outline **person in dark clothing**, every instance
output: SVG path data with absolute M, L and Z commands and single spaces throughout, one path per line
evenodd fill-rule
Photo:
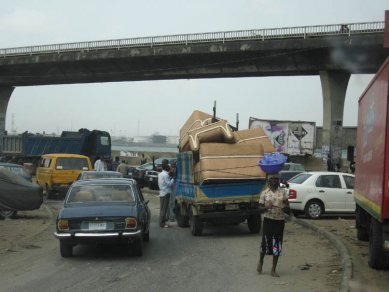
M 117 156 L 116 156 L 114 161 L 112 162 L 111 166 L 111 170 L 113 171 L 117 171 L 117 168 L 120 163 L 119 161 L 119 157 Z

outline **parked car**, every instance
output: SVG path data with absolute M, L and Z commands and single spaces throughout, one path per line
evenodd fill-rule
M 163 157 L 156 160 L 155 161 L 155 168 L 152 170 L 147 170 L 145 173 L 145 177 L 146 185 L 152 190 L 157 190 L 159 189 L 158 184 L 158 175 L 162 170 L 162 162 L 165 158 L 167 160 L 169 165 L 170 165 L 175 162 L 176 162 L 176 157 Z
M 123 174 L 119 173 L 121 172 L 111 171 L 85 171 L 80 173 L 77 179 L 78 180 L 94 179 L 101 178 L 123 178 Z
M 128 174 L 129 176 L 129 178 L 136 180 L 140 188 L 142 188 L 145 186 L 147 186 L 147 183 L 145 179 L 145 174 L 147 170 L 153 170 L 153 164 L 152 162 L 148 162 L 137 167 L 129 170 Z
M 30 173 L 22 166 L 18 164 L 10 163 L 0 163 L 0 169 L 6 169 L 15 174 L 22 177 L 27 180 L 31 182 L 32 181 L 32 177 Z
M 112 178 L 110 179 L 80 180 L 73 183 L 69 189 L 65 198 L 63 207 L 57 216 L 55 237 L 59 239 L 60 247 L 60 253 L 62 257 L 69 257 L 73 256 L 73 247 L 78 244 L 114 243 L 121 242 L 129 245 L 129 250 L 138 256 L 143 256 L 143 242 L 149 240 L 150 226 L 150 210 L 148 206 L 148 201 L 145 201 L 141 191 L 136 182 L 132 179 L 118 178 Z
M 129 177 L 135 179 L 138 183 L 141 188 L 150 186 L 150 181 L 152 181 L 152 186 L 156 189 L 158 188 L 158 184 L 155 185 L 155 176 L 159 175 L 157 173 L 162 171 L 162 161 L 166 159 L 170 165 L 173 161 L 176 161 L 176 157 L 162 157 L 157 159 L 153 162 L 149 162 L 142 165 L 136 168 L 131 170 L 129 173 Z
M 158 182 L 158 175 L 160 172 L 161 171 L 151 170 L 147 170 L 145 174 L 145 179 L 150 190 L 157 190 L 159 189 Z
M 12 167 L 8 168 L 9 164 L 0 168 L 0 219 L 11 218 L 15 218 L 18 211 L 22 211 L 39 209 L 43 201 L 43 199 L 40 187 L 35 183 L 24 177 L 24 172 L 19 172 L 19 167 Z M 11 171 L 16 170 L 18 171 Z
M 281 182 L 284 183 L 285 183 L 292 178 L 298 174 L 299 174 L 306 171 L 303 165 L 299 163 L 292 163 L 288 162 L 284 164 L 283 168 L 279 173 Z
M 308 217 L 312 219 L 317 219 L 326 213 L 354 213 L 356 208 L 354 197 L 354 175 L 348 173 L 330 172 L 304 172 L 292 178 L 289 182 L 289 201 L 291 210 L 298 213 L 302 212 Z

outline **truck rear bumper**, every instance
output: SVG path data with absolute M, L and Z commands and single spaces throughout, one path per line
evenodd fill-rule
M 250 210 L 242 210 L 230 211 L 210 212 L 202 213 L 198 214 L 199 218 L 203 219 L 214 218 L 236 217 L 243 217 L 253 215 L 259 215 L 262 213 L 258 210 L 260 209 L 254 209 Z

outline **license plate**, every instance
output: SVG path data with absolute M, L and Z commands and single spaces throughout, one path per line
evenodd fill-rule
M 88 229 L 91 230 L 106 230 L 106 222 L 89 222 L 89 224 Z
M 226 204 L 225 206 L 225 210 L 235 210 L 239 209 L 239 208 L 238 204 Z

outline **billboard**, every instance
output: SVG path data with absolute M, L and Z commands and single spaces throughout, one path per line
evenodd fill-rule
M 266 120 L 250 117 L 249 122 L 249 128 L 262 128 L 265 132 L 278 152 L 281 152 L 290 155 L 313 155 L 314 149 L 316 129 L 315 122 L 297 121 Z

